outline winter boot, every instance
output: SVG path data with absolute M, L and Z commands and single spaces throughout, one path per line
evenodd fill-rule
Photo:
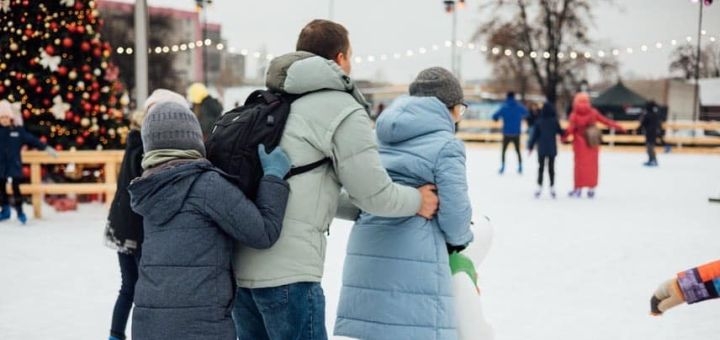
M 593 199 L 595 197 L 595 193 L 594 189 L 589 189 L 587 193 L 588 198 Z
M 3 205 L 0 211 L 0 221 L 2 221 L 6 220 L 10 218 L 11 214 L 10 206 L 6 204 L 7 205 Z
M 517 168 L 518 174 L 522 174 L 523 170 L 522 164 L 521 164 L 519 165 L 518 166 L 518 170 Z
M 23 211 L 22 206 L 22 204 L 18 204 L 16 207 L 17 215 L 18 219 L 23 225 L 26 224 L 27 220 L 27 218 Z
M 672 146 L 668 144 L 667 143 L 664 147 L 664 152 L 666 153 L 670 153 L 672 149 Z
M 581 189 L 578 188 L 573 190 L 568 193 L 568 196 L 572 198 L 579 198 L 581 195 Z
M 554 187 L 550 187 L 550 194 L 553 199 L 557 198 L 556 197 L 556 193 L 554 189 Z
M 505 164 L 502 164 L 498 172 L 501 176 L 504 172 L 505 168 Z
M 535 198 L 539 198 L 541 196 L 542 190 L 542 186 L 539 186 L 535 192 L 534 195 Z

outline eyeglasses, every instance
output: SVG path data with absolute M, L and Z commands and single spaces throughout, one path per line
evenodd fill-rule
M 459 107 L 459 115 L 463 117 L 466 112 L 468 107 L 467 104 L 463 103 L 459 103 L 461 104 L 458 104 L 454 107 Z

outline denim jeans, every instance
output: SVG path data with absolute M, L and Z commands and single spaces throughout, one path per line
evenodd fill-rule
M 134 295 L 135 285 L 138 279 L 138 265 L 140 258 L 139 250 L 137 254 L 130 254 L 118 253 L 118 257 L 121 274 L 121 287 L 113 311 L 110 335 L 120 339 L 125 339 L 125 330 L 134 299 Z
M 251 289 L 239 288 L 237 290 L 233 316 L 239 340 L 327 340 L 325 325 L 325 297 L 320 283 L 314 282 L 301 282 L 277 287 Z

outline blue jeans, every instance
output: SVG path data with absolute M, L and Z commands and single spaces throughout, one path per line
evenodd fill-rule
M 118 252 L 118 256 L 122 280 L 120 289 L 113 311 L 110 335 L 120 339 L 125 339 L 125 330 L 134 299 L 134 295 L 135 285 L 138 279 L 138 265 L 140 258 L 140 251 L 135 254 L 124 254 Z
M 320 283 L 312 282 L 301 282 L 277 287 L 251 289 L 243 288 L 238 288 L 233 313 L 236 330 L 239 340 L 327 340 L 327 335 L 325 327 L 325 297 Z

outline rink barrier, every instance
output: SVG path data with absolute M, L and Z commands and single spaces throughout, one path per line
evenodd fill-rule
M 30 165 L 30 184 L 21 184 L 20 188 L 23 194 L 30 194 L 32 198 L 33 212 L 35 218 L 42 218 L 42 203 L 45 194 L 105 194 L 105 205 L 109 205 L 116 191 L 117 177 L 124 153 L 122 150 L 110 150 L 106 151 L 59 151 L 57 159 L 52 157 L 43 151 L 22 151 L 23 164 Z M 72 164 L 70 163 L 97 166 L 102 166 L 104 170 L 104 176 L 99 177 L 104 181 L 97 183 L 42 183 L 41 165 Z
M 720 132 L 720 122 L 716 122 L 698 121 L 699 122 L 666 122 L 663 126 L 666 131 L 666 135 L 664 139 L 666 143 L 677 147 L 690 146 L 702 146 L 711 147 L 720 146 L 720 137 L 716 136 L 704 136 L 702 130 L 712 130 Z M 489 120 L 462 120 L 459 125 L 459 129 L 457 135 L 460 139 L 471 142 L 502 142 L 502 121 L 497 122 Z M 635 121 L 622 121 L 618 124 L 630 132 L 625 134 L 616 134 L 614 129 L 609 129 L 610 133 L 603 134 L 603 141 L 611 146 L 615 144 L 628 144 L 645 145 L 645 135 L 635 133 L 639 127 L 639 123 Z M 561 121 L 561 127 L 567 128 L 567 121 Z

